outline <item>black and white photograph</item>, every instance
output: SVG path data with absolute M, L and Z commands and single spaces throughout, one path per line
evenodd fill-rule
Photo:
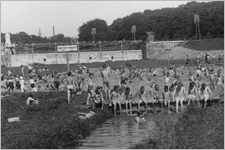
M 224 149 L 224 1 L 1 1 L 1 149 L 7 149 Z

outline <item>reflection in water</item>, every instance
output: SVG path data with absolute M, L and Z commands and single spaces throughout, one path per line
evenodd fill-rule
M 142 140 L 149 136 L 155 125 L 155 120 L 156 122 L 159 118 L 164 120 L 170 118 L 168 119 L 174 119 L 174 115 L 173 118 L 167 116 L 169 115 L 165 114 L 161 115 L 159 114 L 146 114 L 145 116 L 146 122 L 138 123 L 134 121 L 135 116 L 126 116 L 128 115 L 121 116 L 119 115 L 106 121 L 102 126 L 98 128 L 94 131 L 91 134 L 87 139 L 83 140 L 83 146 L 79 148 L 86 149 L 119 149 L 123 148 L 124 149 L 128 148 L 133 144 L 138 143 Z

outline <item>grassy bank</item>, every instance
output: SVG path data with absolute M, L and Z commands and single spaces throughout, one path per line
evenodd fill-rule
M 76 148 L 82 144 L 81 140 L 90 134 L 92 130 L 109 118 L 112 117 L 111 113 L 106 110 L 93 110 L 97 113 L 93 118 L 84 120 L 84 121 L 77 118 L 74 114 L 78 112 L 89 112 L 89 110 L 86 106 L 80 105 L 87 100 L 85 100 L 84 95 L 77 96 L 73 99 L 73 103 L 69 104 L 67 102 L 66 92 L 62 92 L 58 93 L 34 93 L 34 97 L 43 101 L 38 105 L 33 105 L 27 106 L 26 101 L 28 94 L 23 96 L 19 93 L 15 93 L 1 100 L 1 148 L 18 149 L 32 149 L 67 148 Z M 21 121 L 9 123 L 6 119 L 12 117 L 20 117 Z
M 195 41 L 190 41 L 183 45 L 183 47 L 195 50 L 204 50 L 202 51 L 209 50 L 223 50 L 224 48 L 224 38 L 213 38 L 211 39 L 206 39 Z
M 223 149 L 224 147 L 224 105 L 217 105 L 202 109 L 194 107 L 189 107 L 187 112 L 185 112 L 175 125 L 171 122 L 163 122 L 157 123 L 156 136 L 150 138 L 146 141 L 142 143 L 133 146 L 130 148 L 137 149 Z

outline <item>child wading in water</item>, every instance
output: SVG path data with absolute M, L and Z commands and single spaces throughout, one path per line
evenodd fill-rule
M 146 113 L 148 112 L 140 113 L 142 112 L 137 112 L 137 117 L 135 117 L 135 121 L 138 122 L 142 122 L 146 121 L 144 117 L 143 117 L 145 113 Z

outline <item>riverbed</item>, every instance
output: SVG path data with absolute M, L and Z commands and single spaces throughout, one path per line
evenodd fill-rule
M 80 147 L 80 149 L 126 149 L 130 147 L 132 145 L 140 142 L 146 139 L 149 135 L 154 133 L 154 128 L 156 125 L 156 121 L 171 121 L 176 122 L 178 118 L 181 114 L 177 114 L 173 113 L 171 114 L 167 114 L 166 112 L 163 114 L 159 113 L 153 114 L 155 113 L 149 113 L 144 116 L 146 120 L 146 122 L 138 123 L 134 121 L 135 115 L 118 115 L 108 120 L 94 131 L 92 132 L 90 136 L 83 140 L 83 146 Z

